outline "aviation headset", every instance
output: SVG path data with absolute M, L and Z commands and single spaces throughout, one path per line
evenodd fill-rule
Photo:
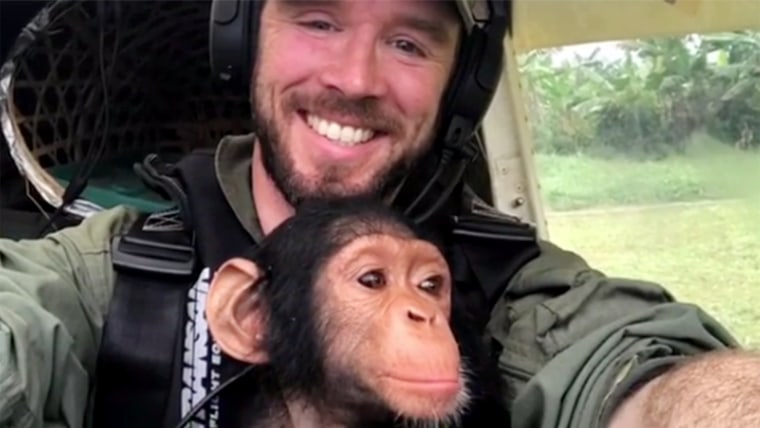
M 442 160 L 430 184 L 440 176 L 452 157 L 463 159 L 462 164 L 468 163 L 476 155 L 470 142 L 473 137 L 477 138 L 477 132 L 496 91 L 504 61 L 503 42 L 511 18 L 510 0 L 478 0 L 486 3 L 489 17 L 484 21 L 475 18 L 471 23 L 465 22 L 465 32 L 456 63 L 456 67 L 443 98 L 437 141 L 443 145 Z M 213 73 L 222 80 L 248 86 L 257 46 L 258 27 L 264 0 L 211 0 L 209 37 L 210 60 Z M 430 189 L 426 188 L 409 209 L 409 212 Z M 449 193 L 454 190 L 452 184 L 446 189 Z M 459 173 L 460 177 L 464 172 L 464 165 Z M 462 15 L 473 17 L 472 13 Z M 427 216 L 433 214 L 431 208 Z

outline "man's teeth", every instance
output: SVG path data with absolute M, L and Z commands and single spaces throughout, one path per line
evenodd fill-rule
M 373 130 L 368 129 L 356 128 L 349 126 L 342 126 L 338 123 L 329 121 L 310 114 L 307 118 L 308 125 L 319 134 L 329 139 L 345 145 L 353 145 L 365 142 L 372 138 L 375 134 Z

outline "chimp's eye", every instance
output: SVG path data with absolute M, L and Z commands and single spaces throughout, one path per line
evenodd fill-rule
M 386 283 L 386 279 L 384 274 L 380 271 L 374 270 L 361 275 L 358 279 L 358 283 L 368 288 L 375 289 L 384 286 Z
M 440 290 L 443 282 L 443 278 L 439 275 L 435 275 L 425 279 L 417 286 L 422 290 L 430 293 L 434 293 Z

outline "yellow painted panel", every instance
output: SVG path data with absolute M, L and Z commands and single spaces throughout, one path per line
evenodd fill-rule
M 591 42 L 662 36 L 675 36 L 693 33 L 707 33 L 751 29 L 760 29 L 760 0 L 514 0 L 514 30 L 513 41 L 516 52 L 525 52 L 535 49 Z

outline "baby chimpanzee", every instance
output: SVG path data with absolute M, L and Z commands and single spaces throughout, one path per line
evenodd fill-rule
M 416 227 L 378 201 L 355 198 L 304 203 L 294 216 L 275 229 L 249 257 L 235 258 L 224 263 L 214 277 L 207 303 L 207 317 L 213 336 L 226 355 L 254 366 L 252 381 L 246 383 L 246 410 L 240 419 L 240 427 L 353 427 L 430 426 L 509 427 L 506 395 L 495 363 L 489 360 L 478 333 L 470 330 L 453 294 L 450 269 L 435 240 L 423 235 Z

